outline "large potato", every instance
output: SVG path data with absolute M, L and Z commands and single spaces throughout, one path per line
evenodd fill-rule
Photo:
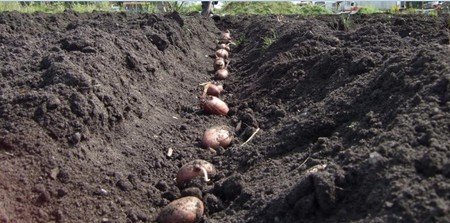
M 224 148 L 228 147 L 233 139 L 233 135 L 232 134 L 228 129 L 228 127 L 224 126 L 217 126 L 209 128 L 205 131 L 202 142 L 203 142 L 203 145 L 207 148 L 217 149 L 219 146 Z
M 189 197 L 184 197 L 173 201 L 163 208 L 159 214 L 156 222 L 163 223 L 194 223 L 200 220 L 204 212 L 204 206 L 202 201 L 196 197 L 188 196 Z
M 226 103 L 220 99 L 214 96 L 208 96 L 203 96 L 201 99 L 200 104 L 204 111 L 210 114 L 222 115 L 224 116 L 228 114 L 229 109 Z

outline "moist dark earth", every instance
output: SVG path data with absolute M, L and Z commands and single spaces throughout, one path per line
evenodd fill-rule
M 100 13 L 82 14 L 68 11 L 62 14 L 21 14 L 12 12 L 0 14 L 0 222 L 154 222 L 160 210 L 171 201 L 186 195 L 199 196 L 207 207 L 200 222 L 448 222 L 450 217 L 450 73 L 449 18 L 414 15 L 354 15 L 309 17 L 287 16 L 239 16 L 204 18 L 196 15 L 185 16 L 174 13 L 158 15 L 122 13 Z M 200 84 L 214 79 L 212 55 L 221 30 L 229 29 L 237 45 L 232 47 L 229 78 L 222 82 L 226 91 L 221 97 L 231 109 L 227 116 L 207 115 L 199 106 Z M 209 183 L 196 179 L 184 188 L 177 187 L 174 180 L 179 167 L 195 159 L 203 159 L 214 164 L 218 172 Z M 212 151 L 201 147 L 203 131 L 214 125 L 226 125 L 233 129 L 235 138 L 231 147 Z M 242 145 L 258 128 L 260 129 L 248 143 Z

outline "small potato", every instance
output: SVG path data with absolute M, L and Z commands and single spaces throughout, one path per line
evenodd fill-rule
M 229 42 L 228 44 L 222 43 L 217 45 L 217 49 L 224 49 L 228 51 L 229 53 L 231 50 L 229 46 Z
M 224 49 L 218 49 L 217 51 L 216 49 L 215 55 L 217 58 L 221 58 L 228 59 L 229 55 L 228 51 Z
M 216 96 L 216 97 L 220 95 L 222 93 L 223 89 L 223 85 L 220 84 L 216 85 L 211 83 L 211 84 L 206 85 L 207 91 L 206 89 L 206 94 L 209 95 Z
M 163 208 L 159 214 L 157 218 L 157 223 L 194 223 L 199 221 L 203 215 L 204 211 L 204 206 L 202 201 L 196 197 L 192 196 L 188 196 L 173 201 Z
M 233 136 L 226 126 L 216 126 L 211 128 L 210 128 L 205 131 L 202 142 L 203 142 L 203 145 L 207 148 L 217 149 L 219 146 L 224 148 L 228 147 L 231 143 L 233 139 Z
M 208 174 L 209 176 L 213 176 L 216 174 L 216 170 L 213 164 L 203 160 L 197 159 L 186 164 L 181 167 L 177 174 L 176 180 L 178 187 L 182 187 L 191 180 L 202 176 L 204 179 L 204 181 L 208 182 L 209 180 Z
M 224 80 L 228 78 L 229 74 L 228 70 L 226 69 L 220 69 L 216 71 L 215 74 L 215 78 L 218 80 Z
M 230 41 L 232 38 L 231 39 L 231 34 L 229 30 L 225 30 L 227 31 L 222 32 L 220 36 L 220 40 L 226 40 Z
M 215 59 L 214 64 L 214 70 L 224 69 L 226 66 L 225 60 L 223 58 L 219 57 Z

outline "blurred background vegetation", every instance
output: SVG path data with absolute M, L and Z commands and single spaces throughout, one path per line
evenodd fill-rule
M 305 4 L 295 4 L 291 2 L 230 2 L 224 4 L 218 13 L 221 14 L 228 14 L 232 15 L 243 14 L 260 14 L 264 15 L 269 14 L 286 14 L 311 15 L 328 14 L 332 12 L 319 5 Z
M 162 13 L 176 11 L 182 14 L 193 14 L 201 12 L 201 5 L 200 1 L 196 2 L 185 2 L 181 1 L 163 2 L 97 2 L 91 2 L 87 1 L 83 2 L 78 1 L 74 2 L 41 2 L 37 1 L 33 2 L 13 2 L 0 2 L 0 12 L 7 11 L 17 11 L 23 13 L 32 13 L 36 12 L 51 13 L 60 13 L 66 10 L 70 10 L 81 13 L 85 13 L 97 11 L 114 12 L 127 11 L 139 13 Z M 221 2 L 220 7 L 215 6 L 214 14 L 225 15 L 252 14 L 261 14 L 259 15 L 275 14 L 290 15 L 288 14 L 303 15 L 311 15 L 332 14 L 333 12 L 321 5 L 305 4 L 297 4 L 289 1 L 283 2 L 226 2 Z M 366 14 L 383 13 L 383 11 L 370 6 L 360 8 L 358 13 Z M 418 13 L 414 7 L 409 7 L 408 9 L 401 12 L 402 13 Z M 384 12 L 392 13 L 400 13 L 400 10 L 394 8 Z

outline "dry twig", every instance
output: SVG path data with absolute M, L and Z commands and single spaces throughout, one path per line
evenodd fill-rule
M 243 146 L 253 139 L 256 134 L 260 129 L 261 128 L 257 128 L 253 134 L 249 137 L 249 139 L 242 144 L 241 143 L 241 148 Z

